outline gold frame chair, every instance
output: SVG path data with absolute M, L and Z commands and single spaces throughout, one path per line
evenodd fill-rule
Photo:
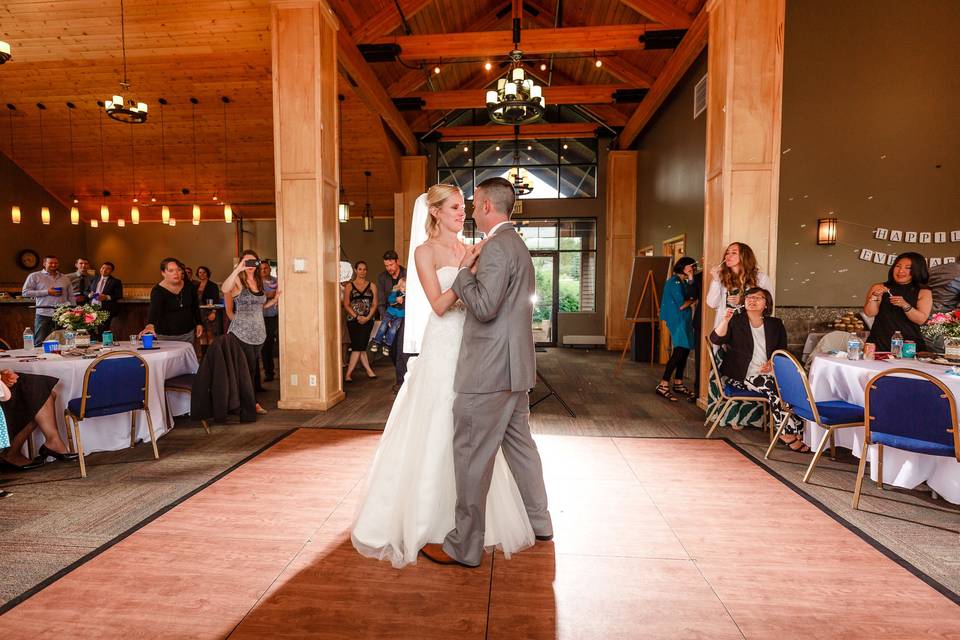
M 731 404 L 738 401 L 759 402 L 763 408 L 765 429 L 771 433 L 771 439 L 773 432 L 773 414 L 767 398 L 752 396 L 748 397 L 728 396 L 724 390 L 723 380 L 718 368 L 715 355 L 713 351 L 713 343 L 709 341 L 709 337 L 705 337 L 707 344 L 707 356 L 709 363 L 710 378 L 716 382 L 719 390 L 719 398 L 712 411 L 708 411 L 705 417 L 704 424 L 711 424 L 704 438 L 710 438 L 719 425 L 720 420 L 724 417 Z
M 86 404 L 89 397 L 88 390 L 90 377 L 100 362 L 108 359 L 120 357 L 133 357 L 139 360 L 145 371 L 145 380 L 143 389 L 144 399 L 144 408 L 130 410 L 131 422 L 130 449 L 136 445 L 136 411 L 141 411 L 145 413 L 155 459 L 159 459 L 156 437 L 149 408 L 149 383 L 150 373 L 149 366 L 145 359 L 135 352 L 127 350 L 109 352 L 94 359 L 87 368 L 84 375 L 79 416 L 73 415 L 68 406 L 64 410 L 65 420 L 68 426 L 67 433 L 69 448 L 77 452 L 82 477 L 87 478 L 84 453 L 80 433 L 80 424 L 83 420 L 86 412 Z M 74 439 L 76 444 L 74 449 Z
M 852 505 L 855 510 L 859 510 L 859 503 L 866 466 L 868 449 L 871 443 L 870 433 L 870 397 L 869 390 L 875 388 L 874 383 L 878 378 L 898 374 L 905 374 L 927 380 L 937 386 L 941 392 L 941 398 L 947 399 L 950 407 L 952 428 L 947 429 L 947 433 L 952 433 L 954 441 L 954 452 L 958 462 L 960 462 L 960 428 L 958 428 L 958 415 L 957 404 L 952 392 L 944 383 L 928 373 L 919 370 L 902 367 L 898 367 L 880 372 L 868 381 L 865 391 L 865 413 L 864 438 L 853 496 Z M 883 444 L 877 442 L 877 465 L 878 477 L 876 483 L 879 489 L 883 491 Z
M 842 428 L 863 427 L 865 423 L 841 423 L 834 425 L 826 425 L 821 420 L 805 369 L 793 354 L 785 350 L 777 349 L 771 356 L 771 363 L 778 354 L 789 357 L 801 377 L 809 404 L 817 425 L 826 430 L 803 478 L 803 483 L 808 483 L 816 466 L 823 454 L 828 438 L 831 453 L 830 458 L 836 461 L 835 431 Z M 768 459 L 791 414 L 796 415 L 791 406 L 783 399 L 774 369 L 774 376 L 777 392 L 788 412 L 784 419 L 779 426 L 765 454 L 764 459 Z M 866 407 L 863 414 L 866 418 Z M 802 420 L 801 416 L 796 416 Z

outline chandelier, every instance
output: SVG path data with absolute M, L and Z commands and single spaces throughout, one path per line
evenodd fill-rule
M 121 18 L 121 40 L 123 64 L 123 79 L 120 83 L 122 93 L 113 95 L 111 99 L 104 102 L 105 111 L 109 117 L 115 120 L 131 124 L 138 124 L 143 123 L 147 120 L 148 105 L 144 102 L 138 102 L 132 99 L 127 99 L 124 94 L 129 94 L 130 90 L 127 73 L 126 51 L 125 44 L 125 21 L 123 0 L 120 0 Z
M 542 95 L 542 88 L 531 77 L 527 77 L 521 63 L 523 52 L 515 48 L 509 55 L 512 61 L 507 76 L 499 79 L 496 90 L 487 90 L 486 95 L 487 111 L 491 121 L 497 124 L 518 126 L 539 121 L 544 116 L 546 103 Z
M 519 160 L 520 151 L 519 134 L 519 126 L 514 126 L 514 142 L 513 167 L 507 175 L 514 188 L 517 197 L 527 195 L 532 192 L 533 186 L 527 169 L 520 167 Z

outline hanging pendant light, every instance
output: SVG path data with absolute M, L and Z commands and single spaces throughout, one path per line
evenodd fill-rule
M 123 66 L 123 78 L 120 83 L 121 93 L 113 95 L 111 99 L 104 101 L 104 109 L 109 117 L 118 121 L 130 124 L 137 124 L 146 122 L 148 110 L 148 104 L 125 97 L 130 93 L 130 85 L 128 79 L 125 40 L 125 22 L 124 1 L 120 0 L 121 45 Z
M 70 156 L 71 182 L 72 193 L 71 197 L 73 204 L 70 210 L 70 220 L 72 225 L 78 225 L 80 218 L 79 209 L 77 205 L 78 201 L 76 196 L 75 161 L 74 152 L 74 140 L 72 126 L 72 114 L 76 104 L 67 101 L 68 115 L 69 138 Z
M 520 196 L 527 195 L 532 192 L 533 186 L 529 180 L 529 176 L 526 169 L 520 167 L 520 157 L 519 126 L 514 126 L 514 144 L 513 167 L 509 173 L 508 178 L 512 184 L 519 201 Z
M 192 105 L 192 129 L 193 151 L 193 162 L 194 166 L 193 177 L 193 189 L 195 196 L 198 192 L 198 168 L 197 149 L 196 126 L 196 106 L 200 100 L 191 96 L 190 101 Z M 192 208 L 192 219 L 194 225 L 199 225 L 201 212 L 199 204 L 195 203 Z
M 125 221 L 123 218 L 119 218 L 117 222 L 118 227 L 122 227 L 121 228 L 125 227 Z
M 92 228 L 97 228 L 99 227 L 99 223 L 98 220 L 94 219 L 93 218 L 90 222 L 91 229 Z
M 167 188 L 165 168 L 165 138 L 164 115 L 164 107 L 167 103 L 167 100 L 161 97 L 158 101 L 160 105 L 160 115 L 161 151 L 161 156 L 160 160 L 161 168 L 161 178 L 162 198 L 167 199 Z M 168 224 L 170 219 L 170 208 L 166 205 L 161 206 L 161 219 L 163 224 Z
M 104 199 L 111 193 L 105 189 L 105 168 L 103 134 L 103 127 L 102 112 L 98 111 L 100 146 L 101 176 L 101 185 L 102 189 L 101 193 Z M 110 214 L 108 206 L 105 201 L 101 204 L 100 217 L 102 222 L 108 223 Z
M 134 205 L 131 209 L 130 216 L 131 214 L 131 221 L 133 225 L 138 225 L 140 221 L 140 214 L 138 206 Z
M 374 229 L 374 219 L 369 194 L 369 181 L 372 174 L 369 170 L 363 172 L 366 179 L 366 201 L 362 218 L 362 227 L 364 232 L 372 232 Z
M 15 105 L 8 103 L 7 105 L 9 117 L 10 152 L 10 159 L 15 165 L 14 129 L 13 126 L 13 114 L 16 109 Z M 21 211 L 19 205 L 11 205 L 11 219 L 13 224 L 20 224 L 21 220 Z M 13 168 L 11 168 L 11 184 L 12 180 Z
M 233 219 L 233 212 L 232 207 L 227 201 L 227 196 L 229 184 L 228 173 L 228 155 L 227 132 L 227 105 L 230 101 L 229 97 L 222 95 L 223 111 L 223 158 L 224 168 L 223 191 L 223 214 L 225 223 L 232 223 Z
M 105 223 L 109 222 L 110 213 L 108 205 L 102 203 L 100 211 L 100 215 L 101 221 Z
M 36 103 L 38 110 L 40 159 L 41 161 L 41 183 L 46 189 L 45 162 L 44 134 L 43 132 L 43 112 L 47 109 L 43 103 Z M 43 225 L 50 225 L 50 209 L 45 206 L 41 208 L 41 221 Z
M 338 218 L 340 223 L 347 223 L 350 219 L 350 205 L 345 196 L 345 190 L 342 177 L 342 169 L 343 151 L 342 147 L 343 127 L 342 119 L 343 105 L 345 98 L 344 94 L 338 94 L 339 105 L 338 110 L 338 129 L 337 133 L 338 147 L 338 174 L 340 201 L 338 208 Z
M 134 140 L 134 128 L 130 127 L 130 133 L 131 177 L 132 187 L 131 192 L 133 195 L 133 204 L 130 211 L 131 221 L 135 224 L 139 224 L 139 210 L 137 204 L 139 200 L 137 196 L 136 167 L 136 158 Z M 118 222 L 118 226 L 124 226 L 119 223 L 123 221 L 122 217 Z
M 164 205 L 161 209 L 161 218 L 163 224 L 169 224 L 171 218 L 169 206 Z

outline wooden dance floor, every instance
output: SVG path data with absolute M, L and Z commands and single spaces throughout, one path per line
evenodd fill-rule
M 557 538 L 507 560 L 497 553 L 476 570 L 437 566 L 425 560 L 403 571 L 357 556 L 349 543 L 349 529 L 360 484 L 380 433 L 351 430 L 300 429 L 210 486 L 77 567 L 0 617 L 1 638 L 75 637 L 116 638 L 496 638 L 895 638 L 956 637 L 960 630 L 960 607 L 827 515 L 723 441 L 537 436 L 543 459 Z

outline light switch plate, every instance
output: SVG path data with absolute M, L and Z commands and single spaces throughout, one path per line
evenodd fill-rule
M 302 273 L 306 271 L 306 260 L 303 258 L 294 258 L 293 263 L 293 271 L 297 273 Z
M 310 375 L 309 376 L 309 386 L 314 387 L 318 386 L 317 385 L 317 376 L 312 374 Z
M 298 375 L 296 374 L 291 374 L 290 378 L 290 382 L 291 386 L 298 386 Z

